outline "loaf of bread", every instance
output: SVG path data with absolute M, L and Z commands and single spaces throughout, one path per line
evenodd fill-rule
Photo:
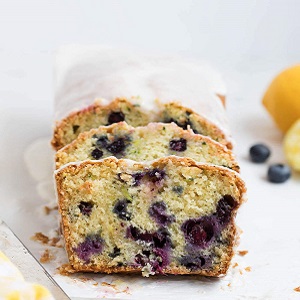
M 192 130 L 184 130 L 173 123 L 168 124 L 160 123 L 151 123 L 144 127 L 132 127 L 124 122 L 120 122 L 109 126 L 103 126 L 80 134 L 78 138 L 60 150 L 56 154 L 56 168 L 60 168 L 63 165 L 72 162 L 87 160 L 98 160 L 110 156 L 115 156 L 119 158 L 125 158 L 137 161 L 150 161 L 162 157 L 173 155 L 191 158 L 199 162 L 205 162 L 230 168 L 239 172 L 239 167 L 231 151 L 224 146 L 208 137 L 198 134 L 194 134 Z
M 198 163 L 191 159 L 171 156 L 144 163 L 110 157 L 97 161 L 87 161 L 67 164 L 55 172 L 59 209 L 62 219 L 62 226 L 69 262 L 74 271 L 84 271 L 109 273 L 116 272 L 142 272 L 143 276 L 158 274 L 198 274 L 210 276 L 218 276 L 226 273 L 229 266 L 235 244 L 236 232 L 234 217 L 244 198 L 245 187 L 237 172 L 223 167 Z

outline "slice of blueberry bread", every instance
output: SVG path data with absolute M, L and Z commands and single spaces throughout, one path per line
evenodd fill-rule
M 133 127 L 122 122 L 109 126 L 105 126 L 82 133 L 79 137 L 70 144 L 59 150 L 56 154 L 56 167 L 58 168 L 67 163 L 86 160 L 98 160 L 110 156 L 115 156 L 118 158 L 125 158 L 137 161 L 150 161 L 162 157 L 173 155 L 191 158 L 199 162 L 205 162 L 230 168 L 239 172 L 239 167 L 231 151 L 221 144 L 208 137 L 198 134 L 194 134 L 192 130 L 184 130 L 173 123 L 168 124 L 160 123 L 150 123 L 144 127 Z
M 173 122 L 184 129 L 190 128 L 196 133 L 211 137 L 213 139 L 232 149 L 232 144 L 231 140 L 219 126 L 202 115 L 201 111 L 197 112 L 184 106 L 177 102 L 160 103 L 152 102 L 152 110 L 143 110 L 144 105 L 138 104 L 139 100 L 135 103 L 136 97 L 131 99 L 117 99 L 106 105 L 95 103 L 81 110 L 72 113 L 56 124 L 52 141 L 52 145 L 56 151 L 72 142 L 81 133 L 100 126 L 125 121 L 134 127 L 147 125 L 150 122 L 161 122 L 168 123 Z
M 236 231 L 234 220 L 237 210 L 244 199 L 245 186 L 238 173 L 223 167 L 197 163 L 191 159 L 169 156 L 152 162 L 138 163 L 130 160 L 111 157 L 98 161 L 85 161 L 66 165 L 55 172 L 60 215 L 62 219 L 63 234 L 70 265 L 74 272 L 85 271 L 112 273 L 117 272 L 141 272 L 145 276 L 156 274 L 199 274 L 209 276 L 218 276 L 226 273 L 234 250 Z
M 54 149 L 57 150 L 72 142 L 81 133 L 100 126 L 103 125 L 109 125 L 118 122 L 125 121 L 133 126 L 141 126 L 146 125 L 151 121 L 149 114 L 142 110 L 139 104 L 125 99 L 119 98 L 106 105 L 96 101 L 91 105 L 83 109 L 71 113 L 67 117 L 56 123 L 53 138 L 51 143 Z

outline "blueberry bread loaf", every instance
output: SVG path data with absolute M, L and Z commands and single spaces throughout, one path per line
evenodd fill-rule
M 232 257 L 236 234 L 234 219 L 237 209 L 243 201 L 245 186 L 237 173 L 223 167 L 195 163 L 192 159 L 170 156 L 151 162 L 140 163 L 129 160 L 111 157 L 98 161 L 86 161 L 65 165 L 55 173 L 60 213 L 62 218 L 63 232 L 70 265 L 74 272 L 85 271 L 110 273 L 115 272 L 141 272 L 145 276 L 156 274 L 198 274 L 210 276 L 218 276 L 226 273 Z
M 179 103 L 175 102 L 171 102 L 157 105 L 157 112 L 143 110 L 140 104 L 134 103 L 134 98 L 130 99 L 121 99 L 119 98 L 106 105 L 103 105 L 97 102 L 81 110 L 72 113 L 57 123 L 54 131 L 54 135 L 52 141 L 52 145 L 57 151 L 77 138 L 79 134 L 102 125 L 108 125 L 122 121 L 124 121 L 133 126 L 142 126 L 146 125 L 151 121 L 168 123 L 173 122 L 184 129 L 190 128 L 196 133 L 208 136 L 231 149 L 232 145 L 231 141 L 219 127 L 197 112 L 183 106 Z
M 88 132 L 83 133 L 75 140 L 70 144 L 59 150 L 56 154 L 56 168 L 60 168 L 63 165 L 72 162 L 87 160 L 98 160 L 110 156 L 115 156 L 119 158 L 125 158 L 137 161 L 149 161 L 170 155 L 174 155 L 191 158 L 199 162 L 205 162 L 230 168 L 239 172 L 239 167 L 231 151 L 224 146 L 208 137 L 193 133 L 192 130 L 184 130 L 173 123 L 168 124 L 160 123 L 150 123 L 144 127 L 133 127 L 122 122 L 108 126 L 102 126 L 97 129 L 93 129 Z

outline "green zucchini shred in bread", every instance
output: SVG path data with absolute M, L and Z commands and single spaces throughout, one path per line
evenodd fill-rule
M 98 161 L 85 161 L 63 166 L 55 174 L 60 214 L 62 218 L 62 225 L 70 266 L 74 272 L 85 271 L 110 273 L 115 272 L 142 272 L 143 276 L 158 274 L 197 274 L 209 276 L 219 276 L 226 273 L 230 263 L 236 239 L 236 230 L 234 219 L 238 208 L 244 200 L 245 185 L 237 173 L 223 167 L 197 163 L 192 159 L 170 156 L 150 162 L 140 163 L 129 160 L 111 157 Z
M 113 155 L 119 158 L 125 158 L 137 161 L 150 161 L 162 157 L 173 155 L 191 158 L 199 162 L 205 162 L 230 168 L 239 172 L 239 167 L 231 151 L 224 146 L 207 137 L 198 134 L 194 134 L 192 130 L 184 130 L 173 123 L 169 124 L 159 123 L 151 123 L 144 127 L 132 127 L 124 122 L 120 122 L 109 126 L 102 126 L 79 135 L 77 139 L 70 144 L 59 150 L 56 154 L 56 167 L 58 168 L 67 163 L 86 160 L 88 159 L 97 160 Z

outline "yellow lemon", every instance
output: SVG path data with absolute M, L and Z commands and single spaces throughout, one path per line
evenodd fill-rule
M 300 65 L 296 65 L 281 72 L 272 82 L 265 94 L 262 101 L 264 105 L 270 114 L 273 118 L 278 127 L 285 133 L 296 120 L 300 118 Z
M 286 134 L 284 138 L 284 151 L 289 164 L 294 169 L 298 171 L 300 171 L 300 117 L 291 127 Z

